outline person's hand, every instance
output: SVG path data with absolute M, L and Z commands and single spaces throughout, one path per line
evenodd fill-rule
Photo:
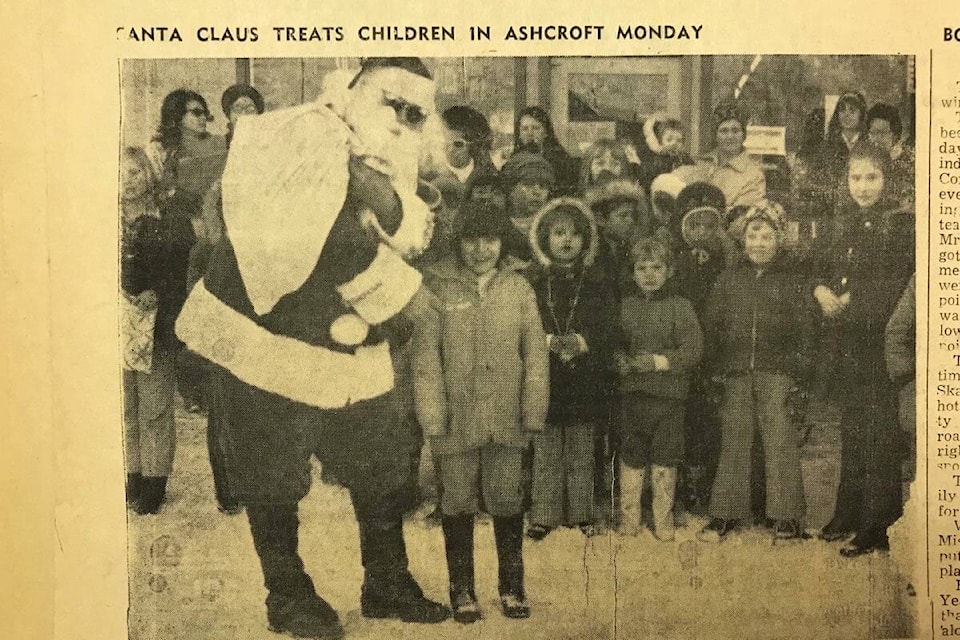
M 581 345 L 576 335 L 571 333 L 561 335 L 553 335 L 551 342 L 551 350 L 558 354 L 561 360 L 566 363 L 581 354 Z
M 191 218 L 190 221 L 196 238 L 201 239 L 208 240 L 209 232 L 208 234 L 207 226 L 202 218 Z
M 439 298 L 425 286 L 422 284 L 415 294 L 401 312 L 407 318 L 416 324 L 433 323 L 438 321 L 443 305 Z
M 652 372 L 656 370 L 654 358 L 653 354 L 645 353 L 641 353 L 641 354 L 633 358 L 631 364 L 634 370 L 645 373 L 648 372 Z
M 562 343 L 561 336 L 554 334 L 548 334 L 548 345 L 550 353 L 557 355 L 558 357 L 561 355 L 562 347 Z
M 844 308 L 845 304 L 840 297 L 836 296 L 832 290 L 822 284 L 815 288 L 813 295 L 819 304 L 824 315 L 828 318 L 834 318 L 840 315 Z M 844 294 L 849 302 L 849 292 Z
M 158 298 L 156 292 L 152 290 L 145 290 L 134 299 L 134 303 L 137 307 L 139 309 L 144 312 L 149 312 L 155 310 L 158 305 Z

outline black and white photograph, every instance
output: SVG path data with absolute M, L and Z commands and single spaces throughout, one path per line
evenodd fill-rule
M 744 55 L 599 57 L 125 58 L 119 61 L 120 134 L 117 226 L 122 424 L 106 425 L 122 443 L 127 510 L 128 636 L 131 640 L 381 639 L 870 639 L 915 637 L 924 603 L 924 486 L 916 480 L 916 69 L 914 56 L 896 55 Z

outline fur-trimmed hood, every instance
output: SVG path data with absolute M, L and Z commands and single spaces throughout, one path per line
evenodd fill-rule
M 680 193 L 689 184 L 676 171 L 659 175 L 652 181 L 650 192 L 650 201 L 653 214 L 659 223 L 670 226 L 677 213 L 677 199 Z
M 599 233 L 595 217 L 586 203 L 582 200 L 570 197 L 560 197 L 552 200 L 545 204 L 535 215 L 531 223 L 528 234 L 528 239 L 534 258 L 541 267 L 549 268 L 553 263 L 540 239 L 540 228 L 547 215 L 560 208 L 568 208 L 577 211 L 588 224 L 590 238 L 586 238 L 582 263 L 588 267 L 592 265 L 597 255 L 599 240 Z
M 646 210 L 646 196 L 642 188 L 636 182 L 626 179 L 615 179 L 600 185 L 591 186 L 585 193 L 585 201 L 592 211 L 604 203 L 616 200 L 629 200 L 637 203 L 639 211 Z
M 669 119 L 669 117 L 666 113 L 658 112 L 646 118 L 643 125 L 643 135 L 645 144 L 650 151 L 655 154 L 661 154 L 665 151 L 656 134 L 655 129 L 656 124 Z

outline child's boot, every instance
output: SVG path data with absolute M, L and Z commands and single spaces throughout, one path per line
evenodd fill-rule
M 675 467 L 665 467 L 653 464 L 651 481 L 653 494 L 652 506 L 654 526 L 654 534 L 657 539 L 663 541 L 673 540 L 675 535 L 674 516 L 672 511 L 677 477 L 677 471 Z
M 641 517 L 640 504 L 644 478 L 644 468 L 634 468 L 620 461 L 620 498 L 619 531 L 624 535 L 636 535 L 640 530 L 640 521 Z
M 506 617 L 515 619 L 528 618 L 530 614 L 530 608 L 526 601 L 524 585 L 524 573 L 522 553 L 523 525 L 523 514 L 505 517 L 497 516 L 493 518 L 494 530 L 499 569 L 499 590 L 502 611 Z
M 482 618 L 475 593 L 474 560 L 474 517 L 472 513 L 456 516 L 443 516 L 442 521 L 450 588 L 450 602 L 454 620 L 462 624 L 472 623 Z

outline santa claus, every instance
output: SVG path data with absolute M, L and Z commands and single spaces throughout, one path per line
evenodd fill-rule
M 344 633 L 335 611 L 318 595 L 298 553 L 298 503 L 310 490 L 310 455 L 318 457 L 326 474 L 348 488 L 359 526 L 364 579 L 360 596 L 363 616 L 426 623 L 440 622 L 449 616 L 448 608 L 426 598 L 408 570 L 401 515 L 416 499 L 409 454 L 415 444 L 409 431 L 396 419 L 389 337 L 392 326 L 435 311 L 417 270 L 406 262 L 425 248 L 432 232 L 432 212 L 418 188 L 417 170 L 425 125 L 433 115 L 435 88 L 429 72 L 418 58 L 369 58 L 349 85 L 312 103 L 238 120 L 222 184 L 226 234 L 216 249 L 205 276 L 192 291 L 177 322 L 177 333 L 189 348 L 213 362 L 226 396 L 230 475 L 246 508 L 267 591 L 267 619 L 272 630 L 310 638 L 340 638 Z

